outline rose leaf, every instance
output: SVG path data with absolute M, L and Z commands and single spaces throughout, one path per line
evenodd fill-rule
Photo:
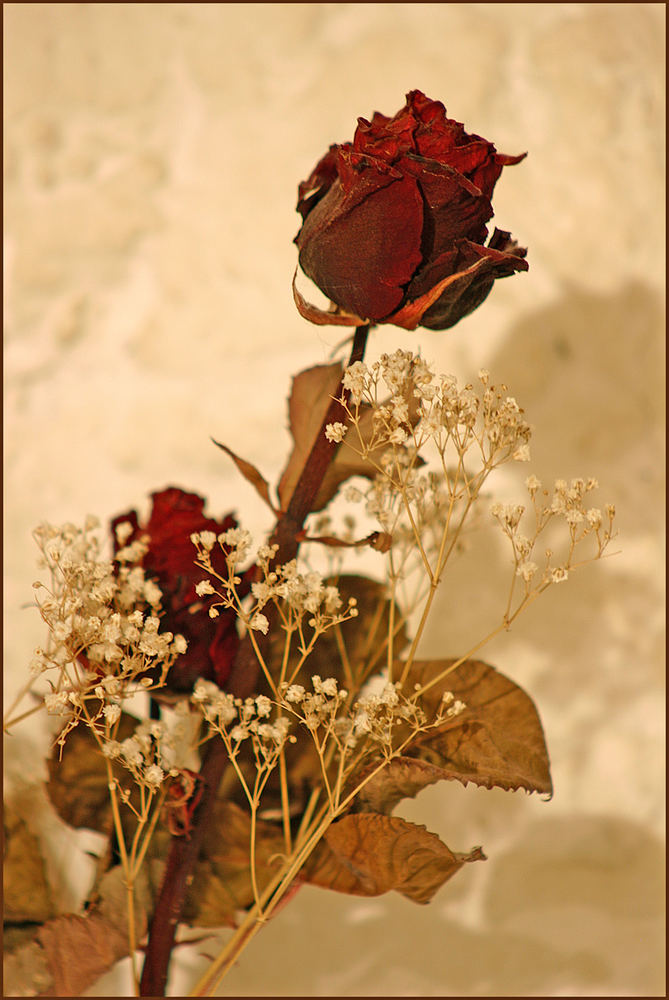
M 361 770 L 355 773 L 353 785 L 358 786 L 362 783 L 362 787 L 355 798 L 355 809 L 361 811 L 390 815 L 399 801 L 414 797 L 424 788 L 449 776 L 444 769 L 420 759 L 414 759 L 407 757 L 396 757 L 387 762 L 378 770 L 381 759 L 370 762 Z
M 227 446 L 213 439 L 213 443 L 222 450 L 232 459 L 243 476 L 255 489 L 258 494 L 274 513 L 278 513 L 271 500 L 269 493 L 269 485 L 257 468 L 251 463 L 243 459 L 237 455 Z
M 467 706 L 461 715 L 446 720 L 438 727 L 419 734 L 404 752 L 404 756 L 435 765 L 443 771 L 443 777 L 488 788 L 499 787 L 508 790 L 522 789 L 552 795 L 549 758 L 542 726 L 536 709 L 531 699 L 519 686 L 489 665 L 477 660 L 467 660 L 430 686 L 421 697 L 421 704 L 429 719 L 435 718 L 445 692 L 450 692 Z M 454 659 L 414 662 L 405 683 L 406 690 L 427 686 L 454 664 Z
M 294 446 L 277 488 L 282 509 L 286 510 L 326 414 L 333 395 L 336 391 L 342 376 L 343 369 L 340 362 L 328 365 L 318 365 L 301 372 L 293 378 L 291 392 L 288 403 L 289 419 L 289 427 Z
M 128 926 L 127 891 L 122 870 L 119 865 L 106 874 L 100 882 L 96 901 L 86 915 L 64 914 L 50 920 L 40 927 L 33 940 L 23 945 L 9 957 L 5 967 L 5 989 L 9 989 L 8 995 L 28 995 L 78 997 L 119 960 L 128 954 Z M 148 898 L 144 880 L 140 874 L 135 884 L 134 916 L 137 940 L 145 935 L 147 924 Z
M 87 828 L 109 835 L 113 825 L 106 766 L 98 745 L 87 727 L 82 723 L 69 733 L 60 757 L 60 748 L 56 744 L 52 756 L 47 761 L 49 779 L 46 785 L 47 793 L 57 813 L 66 823 L 75 828 Z M 116 738 L 121 741 L 131 736 L 136 728 L 138 720 L 123 712 L 119 723 Z M 127 781 L 127 772 L 115 763 L 113 770 L 117 779 Z
M 300 373 L 294 378 L 289 403 L 289 427 L 295 445 L 277 487 L 282 510 L 286 509 L 326 416 L 328 408 L 338 389 L 343 370 L 341 363 L 315 366 Z M 361 442 L 366 445 L 371 441 L 373 430 L 373 409 L 368 406 L 360 406 L 358 430 L 350 427 L 328 468 L 312 507 L 313 512 L 320 511 L 328 504 L 343 482 L 356 475 L 370 479 L 377 475 L 377 463 L 385 446 L 376 449 L 364 458 L 357 453 L 361 448 Z M 417 410 L 413 401 L 411 415 L 413 423 L 417 418 Z
M 250 864 L 251 819 L 248 809 L 243 809 L 229 801 L 219 800 L 216 804 L 212 821 L 207 828 L 201 854 L 188 895 L 182 919 L 192 925 L 204 927 L 234 926 L 236 911 L 246 909 L 254 903 Z M 271 859 L 286 848 L 280 827 L 257 820 L 255 834 L 255 853 L 256 879 L 260 893 L 277 872 Z
M 4 851 L 3 882 L 4 924 L 43 923 L 54 913 L 45 872 L 45 867 L 38 840 L 30 830 L 25 820 L 15 813 L 13 808 L 7 803 L 4 819 Z
M 399 818 L 369 813 L 347 815 L 333 824 L 305 867 L 304 876 L 309 883 L 352 895 L 377 896 L 393 889 L 416 903 L 428 903 L 439 888 L 466 863 L 486 858 L 479 847 L 465 854 L 454 853 L 435 835 L 425 828 Z

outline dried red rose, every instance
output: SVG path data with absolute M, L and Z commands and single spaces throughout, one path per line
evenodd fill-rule
M 210 618 L 209 609 L 216 598 L 198 596 L 195 587 L 207 576 L 195 563 L 196 550 L 190 537 L 193 532 L 212 531 L 218 535 L 237 525 L 230 514 L 220 522 L 204 514 L 205 499 L 196 494 L 171 487 L 152 494 L 152 509 L 147 523 L 141 527 L 134 509 L 112 520 L 115 553 L 120 548 L 115 529 L 124 522 L 129 522 L 134 530 L 123 543 L 128 544 L 145 535 L 149 536 L 149 548 L 141 563 L 147 577 L 155 580 L 163 593 L 162 604 L 164 612 L 161 622 L 162 629 L 183 635 L 188 643 L 187 651 L 179 657 L 167 676 L 167 688 L 177 692 L 190 691 L 197 677 L 212 680 L 222 688 L 230 672 L 239 642 L 234 612 L 220 608 L 218 618 Z M 213 568 L 222 575 L 226 575 L 225 551 L 216 545 L 211 553 Z
M 460 123 L 446 117 L 444 105 L 415 90 L 407 95 L 406 105 L 391 119 L 375 111 L 371 123 L 360 117 L 353 142 L 332 146 L 300 188 L 297 208 L 305 220 L 296 238 L 301 268 L 331 300 L 336 308 L 328 313 L 308 304 L 295 288 L 296 301 L 302 314 L 317 323 L 391 323 L 411 330 L 420 325 L 433 329 L 447 329 L 478 306 L 488 295 L 496 279 L 527 268 L 524 249 L 519 247 L 507 232 L 496 229 L 487 245 L 487 221 L 493 216 L 491 194 L 504 166 L 518 163 L 526 154 L 507 156 L 496 151 L 494 145 L 479 136 L 468 134 Z

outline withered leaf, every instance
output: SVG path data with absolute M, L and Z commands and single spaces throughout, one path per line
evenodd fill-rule
M 531 699 L 518 685 L 486 663 L 476 660 L 466 660 L 422 695 L 422 704 L 429 718 L 434 718 L 445 691 L 450 691 L 467 706 L 465 711 L 436 729 L 420 734 L 403 755 L 440 767 L 444 778 L 459 780 L 466 785 L 470 781 L 480 786 L 552 794 L 549 758 L 542 726 L 536 709 Z M 457 661 L 450 659 L 415 662 L 405 684 L 406 690 L 413 690 L 415 684 L 426 685 Z
M 127 894 L 122 869 L 118 867 L 108 872 L 100 882 L 97 901 L 86 916 L 65 914 L 48 921 L 37 931 L 34 940 L 20 947 L 11 957 L 5 968 L 5 989 L 10 985 L 9 995 L 26 995 L 78 997 L 121 958 L 128 954 L 128 937 Z M 137 940 L 146 933 L 148 899 L 144 883 L 140 875 L 135 895 L 135 921 Z
M 413 797 L 425 787 L 451 776 L 444 769 L 420 759 L 414 759 L 407 757 L 396 757 L 384 764 L 382 768 L 373 774 L 381 762 L 379 758 L 366 764 L 364 768 L 355 773 L 353 785 L 357 786 L 364 782 L 367 775 L 372 774 L 355 797 L 355 810 L 389 815 L 402 799 Z
M 52 916 L 53 909 L 45 871 L 45 867 L 38 840 L 30 830 L 25 820 L 18 815 L 11 806 L 7 803 L 4 816 L 3 915 L 5 923 L 42 923 Z
M 479 847 L 466 854 L 454 853 L 434 834 L 419 826 L 399 818 L 371 813 L 361 813 L 346 816 L 331 825 L 322 842 L 308 861 L 303 874 L 309 883 L 353 895 L 374 896 L 393 890 L 418 903 L 427 903 L 441 886 L 466 863 L 486 859 Z
M 113 827 L 106 766 L 97 743 L 86 726 L 80 723 L 68 736 L 60 758 L 60 750 L 57 745 L 47 763 L 49 778 L 46 787 L 47 793 L 59 816 L 72 827 L 78 828 L 85 827 L 107 835 Z M 131 736 L 137 726 L 138 720 L 123 712 L 120 720 L 116 738 L 121 741 Z M 125 784 L 129 784 L 127 772 L 115 763 L 113 769 L 115 776 Z
M 232 459 L 243 476 L 255 489 L 258 494 L 275 514 L 276 510 L 270 498 L 269 489 L 269 485 L 257 468 L 253 464 L 238 456 L 227 446 L 219 442 L 212 439 L 214 444 L 222 450 Z
M 291 392 L 288 403 L 289 427 L 293 442 L 293 449 L 277 487 L 281 507 L 285 511 L 293 493 L 331 402 L 331 398 L 336 391 L 343 373 L 343 367 L 339 362 L 328 365 L 318 365 L 301 372 L 293 378 Z
M 216 804 L 212 821 L 207 828 L 201 854 L 188 895 L 182 919 L 193 926 L 216 927 L 234 924 L 235 911 L 249 907 L 254 901 L 251 873 L 250 847 L 251 819 L 248 807 L 244 809 L 231 802 L 219 800 Z M 279 825 L 257 821 L 255 835 L 255 857 L 257 882 L 260 892 L 276 873 L 276 863 L 271 860 L 286 848 Z
M 278 492 L 282 510 L 286 509 L 307 459 L 323 423 L 332 399 L 336 395 L 343 372 L 343 366 L 338 362 L 333 364 L 315 366 L 300 373 L 293 380 L 289 402 L 289 428 L 295 445 L 278 485 Z M 322 510 L 332 498 L 342 483 L 353 476 L 373 478 L 377 472 L 374 462 L 378 460 L 385 446 L 372 452 L 369 458 L 361 458 L 353 449 L 360 448 L 360 438 L 368 444 L 372 439 L 373 425 L 373 412 L 370 406 L 361 406 L 359 413 L 359 423 L 358 430 L 350 428 L 328 468 L 312 508 L 314 512 Z M 340 418 L 344 420 L 344 410 Z

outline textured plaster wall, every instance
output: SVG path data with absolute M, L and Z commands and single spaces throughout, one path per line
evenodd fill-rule
M 356 116 L 397 110 L 414 86 L 443 101 L 451 114 L 510 154 L 529 149 L 527 161 L 503 174 L 496 193 L 496 222 L 529 247 L 530 273 L 499 284 L 485 306 L 448 333 L 377 331 L 371 353 L 407 344 L 466 381 L 483 366 L 509 385 L 535 426 L 532 470 L 542 479 L 594 474 L 618 508 L 620 554 L 555 589 L 484 655 L 530 691 L 540 709 L 550 745 L 556 791 L 553 801 L 451 786 L 434 786 L 399 811 L 437 832 L 455 850 L 482 843 L 490 860 L 466 870 L 423 909 L 397 896 L 361 901 L 305 889 L 253 944 L 227 982 L 232 995 L 664 995 L 663 950 L 663 299 L 664 4 L 180 4 L 5 4 L 5 529 L 6 685 L 10 696 L 19 686 L 41 631 L 37 614 L 25 608 L 36 572 L 30 530 L 40 519 L 81 521 L 88 511 L 107 518 L 171 482 L 209 495 L 212 512 L 233 508 L 257 531 L 266 524 L 259 502 L 208 438 L 223 439 L 276 480 L 288 445 L 284 401 L 291 373 L 327 359 L 343 332 L 312 327 L 297 315 L 292 302 L 296 187 L 331 142 L 351 138 Z M 499 617 L 506 552 L 474 544 L 453 582 L 446 582 L 424 652 L 444 656 L 465 648 Z M 44 810 L 52 878 L 74 897 L 85 885 L 84 854 L 73 860 L 59 826 Z M 10 781 L 40 777 L 47 737 L 30 725 L 6 745 Z M 200 960 L 186 955 L 172 990 L 178 995 Z M 97 988 L 100 995 L 121 990 L 116 972 Z

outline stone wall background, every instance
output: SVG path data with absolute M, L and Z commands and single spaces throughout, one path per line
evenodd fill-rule
M 381 330 L 372 351 L 417 345 L 438 368 L 468 380 L 483 366 L 509 385 L 535 426 L 532 469 L 542 480 L 593 474 L 618 509 L 619 553 L 551 592 L 484 656 L 524 686 L 539 705 L 551 751 L 556 792 L 553 801 L 440 785 L 399 809 L 403 816 L 426 824 L 456 850 L 482 843 L 490 860 L 461 874 L 425 909 L 393 896 L 362 902 L 305 888 L 253 945 L 225 984 L 232 995 L 663 995 L 664 806 L 663 565 L 664 4 L 169 4 L 5 4 L 5 632 L 6 698 L 18 690 L 42 627 L 27 607 L 35 574 L 31 529 L 42 519 L 81 521 L 88 511 L 106 519 L 170 483 L 206 494 L 215 513 L 236 507 L 247 526 L 259 531 L 266 524 L 260 504 L 208 438 L 224 440 L 276 480 L 288 445 L 284 401 L 292 373 L 327 359 L 343 331 L 309 326 L 292 306 L 296 188 L 331 142 L 351 138 L 357 115 L 393 114 L 414 86 L 444 101 L 450 114 L 509 153 L 530 150 L 527 160 L 502 176 L 495 195 L 496 221 L 529 247 L 530 273 L 498 284 L 486 305 L 449 332 Z M 456 580 L 446 585 L 425 645 L 426 654 L 449 655 L 498 619 L 505 553 L 474 545 Z M 75 901 L 86 885 L 85 834 L 75 865 L 59 823 L 45 811 L 41 821 L 53 881 Z M 28 725 L 5 746 L 9 781 L 40 780 L 48 741 L 38 726 Z M 193 953 L 182 958 L 171 992 L 181 994 L 200 959 Z M 122 968 L 98 985 L 95 996 L 125 989 Z M 509 495 L 522 491 L 525 465 Z

